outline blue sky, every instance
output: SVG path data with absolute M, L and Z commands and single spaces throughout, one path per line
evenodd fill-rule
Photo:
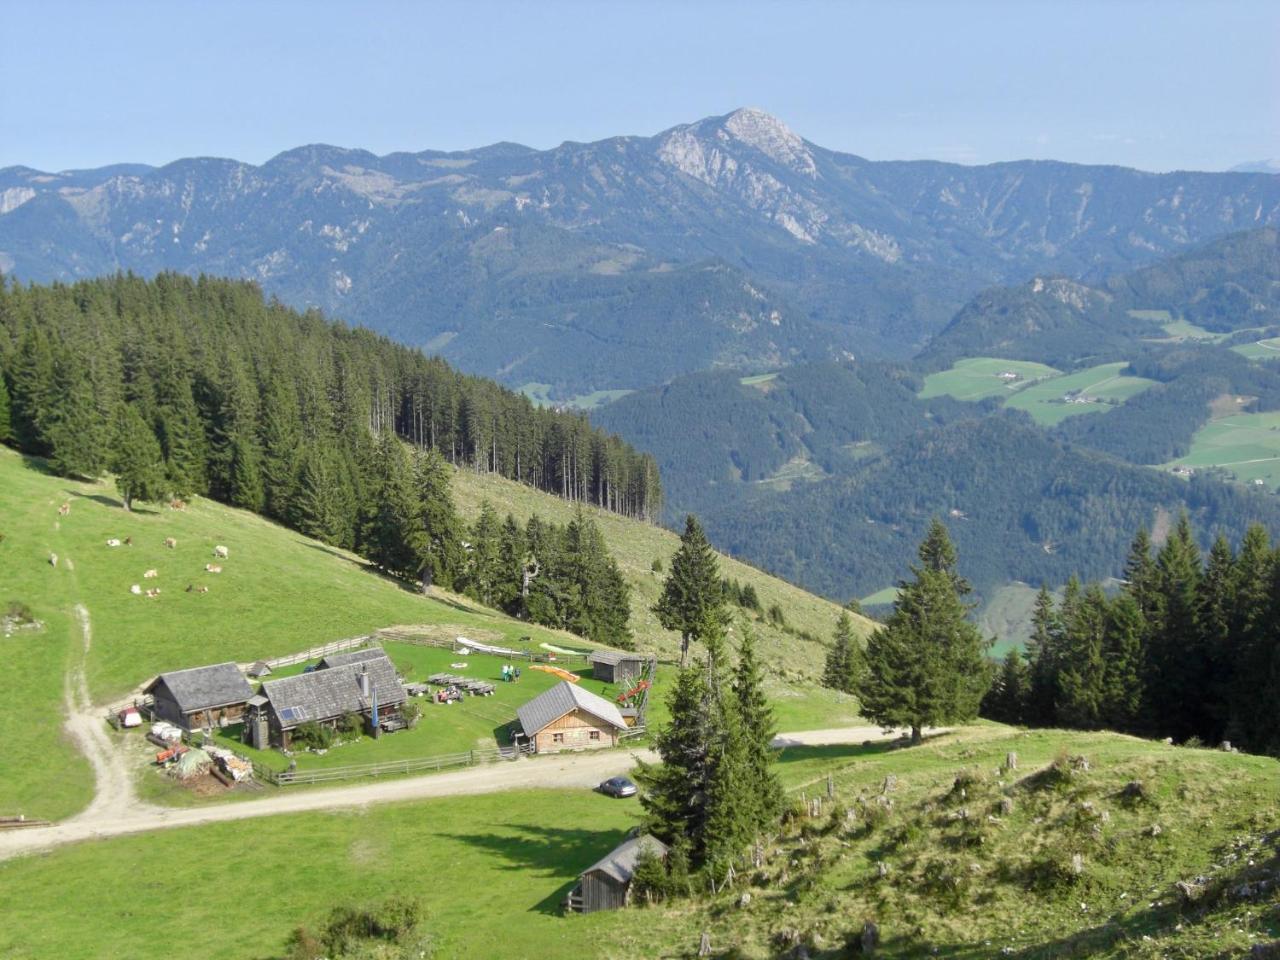
M 124 161 L 163 163 L 186 155 L 219 155 L 257 162 L 298 144 L 323 142 L 375 150 L 459 149 L 509 139 L 538 147 L 627 133 L 650 134 L 673 125 L 748 105 L 768 109 L 815 143 L 877 159 L 926 157 L 972 163 L 1031 157 L 1120 164 L 1148 169 L 1216 169 L 1280 154 L 1280 2 L 1044 2 L 750 3 L 686 2 L 334 3 L 324 2 L 64 2 L 11 0 L 0 23 L 0 163 L 61 170 Z

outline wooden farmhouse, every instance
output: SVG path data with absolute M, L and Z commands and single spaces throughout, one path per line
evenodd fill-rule
M 153 696 L 155 716 L 187 730 L 208 729 L 241 720 L 253 691 L 234 662 L 193 668 L 161 674 L 143 689 L 145 693 Z
M 518 708 L 517 714 L 522 733 L 536 753 L 552 753 L 568 750 L 592 749 L 617 745 L 620 732 L 627 730 L 627 724 L 617 706 L 604 698 L 563 681 Z
M 245 741 L 258 749 L 275 746 L 287 749 L 297 728 L 308 722 L 334 726 L 345 716 L 353 713 L 362 717 L 367 731 L 376 736 L 385 730 L 400 728 L 400 710 L 408 698 L 391 661 L 379 647 L 327 657 L 311 672 L 264 682 L 258 695 L 249 701 L 244 733 Z
M 666 858 L 668 847 L 653 836 L 646 834 L 629 839 L 580 875 L 578 883 L 569 894 L 564 906 L 570 911 L 586 913 L 601 910 L 622 908 L 629 904 L 631 897 L 631 882 L 642 851 L 648 850 L 660 858 Z
M 593 677 L 611 683 L 632 683 L 643 677 L 651 657 L 633 652 L 602 650 L 595 650 L 587 656 L 592 665 Z

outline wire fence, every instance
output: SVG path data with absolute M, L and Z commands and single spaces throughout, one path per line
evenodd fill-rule
M 433 771 L 456 766 L 469 766 L 500 761 L 513 761 L 527 751 L 520 747 L 508 746 L 473 750 L 443 755 L 303 770 L 276 771 L 260 763 L 254 762 L 255 776 L 262 781 L 278 786 L 332 782 Z

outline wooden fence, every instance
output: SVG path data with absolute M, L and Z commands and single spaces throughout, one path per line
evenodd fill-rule
M 303 770 L 274 771 L 262 764 L 254 762 L 255 776 L 260 780 L 278 786 L 329 782 L 433 771 L 456 766 L 470 766 L 482 763 L 516 760 L 526 750 L 511 746 L 472 750 L 458 753 L 390 761 Z
M 322 646 L 314 647 L 304 651 L 263 661 L 273 669 L 279 667 L 293 665 L 311 660 L 319 659 L 328 655 L 363 646 L 375 641 L 376 636 L 367 635 L 330 642 Z
M 386 641 L 453 650 L 459 645 L 456 640 L 443 638 L 417 635 L 407 631 L 402 631 L 393 628 L 378 630 L 373 640 Z M 563 664 L 585 664 L 590 662 L 588 654 L 570 653 L 535 652 L 531 649 L 523 652 L 514 651 L 508 656 L 536 663 Z M 475 652 L 483 654 L 483 649 Z M 492 646 L 501 646 L 498 644 L 488 644 Z

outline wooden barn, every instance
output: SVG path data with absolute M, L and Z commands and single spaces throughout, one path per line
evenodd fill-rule
M 564 906 L 568 911 L 587 913 L 600 910 L 617 909 L 627 906 L 631 898 L 631 882 L 642 851 L 648 850 L 662 859 L 667 855 L 668 847 L 651 835 L 645 834 L 629 839 L 580 875 L 578 883 L 569 894 Z
M 651 657 L 639 653 L 607 650 L 595 650 L 587 656 L 592 665 L 593 677 L 611 683 L 632 683 L 643 677 Z
M 208 729 L 241 720 L 253 691 L 235 663 L 228 662 L 159 674 L 143 691 L 153 697 L 155 716 L 187 730 Z
M 380 648 L 328 657 L 311 672 L 264 682 L 258 695 L 250 701 L 244 732 L 244 740 L 259 750 L 271 745 L 288 749 L 294 730 L 309 721 L 334 727 L 346 714 L 355 713 L 363 717 L 367 731 L 376 736 L 386 729 L 394 729 L 401 725 L 400 710 L 408 698 L 391 661 Z
M 627 725 L 617 706 L 605 699 L 565 680 L 517 708 L 517 714 L 523 737 L 527 739 L 536 753 L 552 753 L 567 750 L 592 749 L 617 745 L 619 733 L 627 729 Z

